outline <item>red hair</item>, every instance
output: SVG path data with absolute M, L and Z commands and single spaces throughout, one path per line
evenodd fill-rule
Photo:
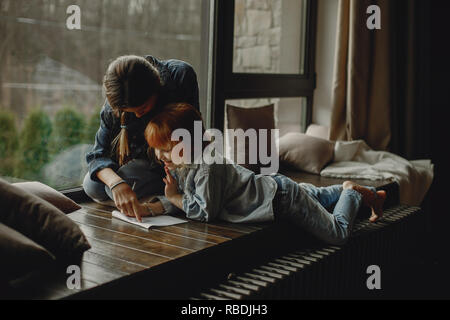
M 162 149 L 170 146 L 171 147 L 178 143 L 178 141 L 172 141 L 171 136 L 173 131 L 180 128 L 188 130 L 193 138 L 194 136 L 194 121 L 203 121 L 200 112 L 195 108 L 189 104 L 185 103 L 176 103 L 167 105 L 161 109 L 161 111 L 152 118 L 145 129 L 145 138 L 150 148 Z M 202 136 L 204 132 L 203 124 L 202 127 Z

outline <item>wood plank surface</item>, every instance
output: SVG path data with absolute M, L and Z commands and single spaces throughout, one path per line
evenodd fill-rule
M 254 225 L 240 225 L 224 222 L 208 224 L 190 220 L 186 223 L 170 226 L 145 229 L 112 217 L 111 213 L 114 207 L 93 202 L 80 203 L 83 208 L 66 215 L 77 223 L 91 245 L 91 249 L 85 252 L 80 263 L 81 279 L 81 289 L 69 289 L 66 283 L 68 275 L 61 270 L 54 274 L 46 274 L 40 277 L 31 285 L 26 288 L 27 296 L 31 298 L 46 299 L 60 299 L 122 278 L 137 272 L 147 271 L 156 266 L 179 258 L 252 233 L 263 229 L 268 226 L 264 224 Z
M 129 274 L 141 271 L 147 268 L 142 265 L 136 264 L 132 262 L 121 259 L 116 258 L 101 254 L 89 250 L 84 253 L 83 262 L 86 262 L 100 266 L 108 270 L 112 270 L 116 272 L 120 272 L 124 274 Z
M 87 214 L 82 211 L 84 210 L 80 210 L 71 214 L 71 219 L 79 224 L 90 226 L 132 236 L 137 238 L 150 240 L 161 243 L 187 249 L 193 251 L 209 247 L 215 243 L 201 240 L 182 237 L 168 233 L 160 232 L 152 229 L 148 230 L 141 228 L 136 228 L 128 223 L 115 219 L 111 219 L 95 216 L 97 215 Z
M 179 227 L 181 225 L 175 225 L 173 226 L 159 227 L 155 228 L 151 228 L 150 231 L 161 232 L 172 235 L 179 236 L 186 239 L 194 239 L 215 244 L 230 240 L 230 238 L 224 236 L 208 233 L 205 227 L 202 232 L 194 229 L 193 228 Z M 129 229 L 140 230 L 146 230 L 142 228 L 128 223 L 112 217 L 111 213 L 112 211 L 110 207 L 99 209 L 92 208 L 90 203 L 88 207 L 83 205 L 81 212 L 85 211 L 85 212 L 98 217 L 102 217 L 106 219 L 115 221 L 123 225 L 125 224 L 129 226 L 128 230 Z M 189 224 L 197 222 L 189 221 Z M 71 213 L 70 216 L 73 214 L 75 213 Z

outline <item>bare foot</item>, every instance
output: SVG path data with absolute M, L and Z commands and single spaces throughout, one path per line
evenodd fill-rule
M 361 194 L 363 203 L 365 206 L 372 207 L 376 199 L 376 194 L 372 191 L 371 190 L 360 185 L 352 181 L 345 181 L 343 184 L 343 188 L 346 189 L 352 189 L 360 193 Z
M 370 207 L 372 212 L 371 216 L 369 219 L 370 222 L 374 222 L 383 216 L 383 205 L 386 199 L 386 191 L 382 190 L 375 193 L 369 189 L 355 183 L 351 181 L 346 181 L 342 184 L 344 189 L 352 189 L 359 192 L 362 196 L 363 205 Z
M 372 213 L 370 218 L 369 219 L 370 222 L 374 222 L 383 216 L 383 205 L 385 201 L 387 196 L 386 191 L 382 190 L 376 192 L 377 197 L 376 197 L 375 201 L 371 207 L 372 209 Z

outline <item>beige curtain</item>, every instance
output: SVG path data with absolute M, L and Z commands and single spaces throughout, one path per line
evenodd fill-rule
M 391 139 L 390 120 L 391 94 L 390 89 L 391 85 L 389 38 L 389 0 L 370 1 L 366 0 L 339 0 L 338 23 L 335 57 L 332 99 L 332 110 L 330 130 L 330 140 L 351 140 L 362 139 L 375 150 L 386 150 Z M 366 13 L 368 6 L 377 4 L 381 10 L 381 29 L 369 30 L 366 25 L 367 19 L 370 15 Z

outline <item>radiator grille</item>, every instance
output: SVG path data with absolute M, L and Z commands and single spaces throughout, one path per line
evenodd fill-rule
M 420 208 L 402 205 L 398 205 L 385 211 L 384 217 L 375 223 L 370 223 L 366 219 L 355 223 L 351 239 L 344 246 L 317 245 L 313 248 L 299 249 L 271 259 L 258 266 L 237 274 L 230 274 L 228 278 L 214 286 L 200 290 L 192 295 L 191 299 L 208 299 L 217 300 L 230 299 L 234 300 L 257 299 L 295 299 L 328 298 L 359 297 L 367 291 L 366 282 L 367 276 L 365 267 L 372 264 L 380 265 L 384 267 L 397 264 L 418 237 L 424 231 L 424 220 Z

